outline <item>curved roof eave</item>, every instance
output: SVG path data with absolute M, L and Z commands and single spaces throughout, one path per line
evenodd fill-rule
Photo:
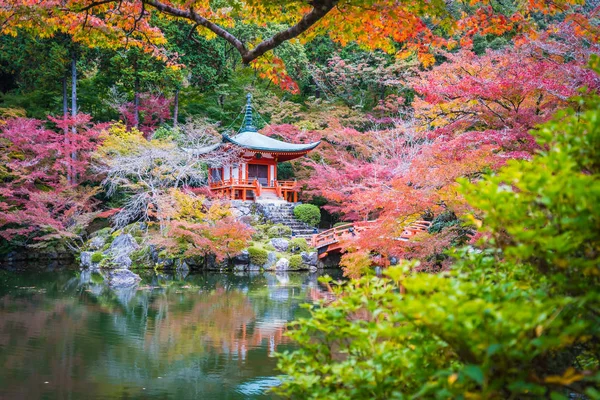
M 229 142 L 241 147 L 253 150 L 274 152 L 295 153 L 307 152 L 317 147 L 322 141 L 318 141 L 304 145 L 283 142 L 263 135 L 259 133 L 246 131 L 239 134 L 234 137 L 231 137 L 226 134 L 223 135 L 224 139 Z

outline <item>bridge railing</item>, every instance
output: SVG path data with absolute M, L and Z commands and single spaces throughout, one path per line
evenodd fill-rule
M 364 221 L 362 222 L 350 223 L 338 226 L 314 235 L 311 240 L 311 246 L 315 248 L 319 248 L 333 243 L 337 243 L 344 236 L 352 234 L 356 234 L 371 228 L 376 221 Z M 407 241 L 418 233 L 425 232 L 429 229 L 431 222 L 427 221 L 419 220 L 412 223 L 405 228 L 402 233 L 397 239 L 403 241 Z
M 322 232 L 318 234 L 313 235 L 311 242 L 312 247 L 317 248 L 322 247 L 329 244 L 338 242 L 341 237 L 350 234 L 359 232 L 369 228 L 376 221 L 364 221 L 362 222 L 350 223 L 338 226 L 328 230 Z

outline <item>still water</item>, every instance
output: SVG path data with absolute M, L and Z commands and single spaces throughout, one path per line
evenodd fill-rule
M 286 323 L 308 313 L 300 304 L 314 301 L 325 294 L 317 279 L 317 274 L 301 273 L 192 274 L 185 277 L 147 273 L 138 287 L 132 290 L 113 290 L 107 287 L 100 274 L 74 270 L 15 272 L 0 269 L 0 399 L 259 399 L 272 398 L 267 389 L 278 383 L 274 353 L 293 349 L 294 345 L 284 334 Z M 328 270 L 328 274 L 339 278 L 339 270 Z

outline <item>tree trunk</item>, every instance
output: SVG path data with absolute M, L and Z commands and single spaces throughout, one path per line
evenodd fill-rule
M 77 114 L 77 65 L 76 67 L 77 60 L 77 56 L 74 51 L 72 58 L 71 67 L 71 78 L 72 82 L 71 89 L 71 115 L 74 119 Z M 77 154 L 74 150 L 71 153 L 71 160 L 76 162 L 77 158 Z M 72 184 L 77 184 L 77 177 L 72 170 Z M 76 134 L 76 127 L 73 123 L 72 132 L 73 136 L 77 135 Z
M 67 78 L 65 75 L 62 80 L 63 112 L 63 119 L 66 121 L 69 115 L 68 110 L 68 90 L 67 86 L 68 86 Z M 64 138 L 65 146 L 68 148 L 70 144 L 70 136 L 69 131 L 67 125 L 64 128 L 64 132 L 65 140 Z M 67 166 L 67 183 L 72 184 L 71 162 L 69 162 Z
M 173 121 L 173 126 L 176 128 L 178 125 L 179 102 L 179 89 L 176 89 L 174 99 Z
M 139 96 L 140 85 L 140 81 L 137 69 L 137 60 L 134 64 L 135 81 L 134 86 L 134 126 L 139 129 L 139 105 L 140 101 Z

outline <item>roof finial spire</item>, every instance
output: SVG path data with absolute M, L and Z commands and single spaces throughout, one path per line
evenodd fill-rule
M 249 92 L 246 97 L 247 97 L 247 101 L 246 105 L 245 114 L 244 125 L 242 129 L 244 131 L 253 131 L 253 132 L 257 131 L 256 127 L 253 124 L 253 115 L 251 102 L 252 98 L 252 96 Z

